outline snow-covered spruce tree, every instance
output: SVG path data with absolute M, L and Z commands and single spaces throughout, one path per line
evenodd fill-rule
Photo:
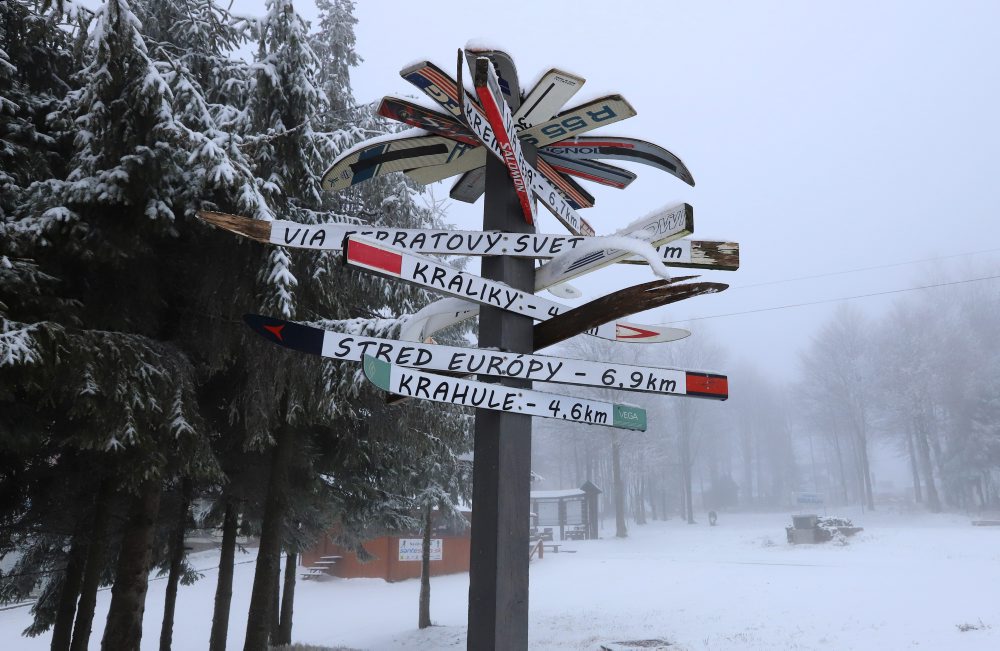
M 137 645 L 152 532 L 164 469 L 185 476 L 211 476 L 216 472 L 197 413 L 195 369 L 179 346 L 164 342 L 172 336 L 172 301 L 181 292 L 173 285 L 178 258 L 178 218 L 194 211 L 187 198 L 199 190 L 241 198 L 246 206 L 258 204 L 253 177 L 229 159 L 225 134 L 211 129 L 212 108 L 201 97 L 194 77 L 166 56 L 154 60 L 141 32 L 141 21 L 126 1 L 102 5 L 91 24 L 78 88 L 67 94 L 54 123 L 71 125 L 76 134 L 67 176 L 34 183 L 14 228 L 32 239 L 32 248 L 41 268 L 61 279 L 60 290 L 78 307 L 62 344 L 65 369 L 83 369 L 58 386 L 66 396 L 68 417 L 82 424 L 65 444 L 105 453 L 101 467 L 120 469 L 113 481 L 135 496 L 122 547 L 104 645 L 116 648 Z
M 423 415 L 418 409 L 413 416 L 385 415 L 383 400 L 367 387 L 356 366 L 320 364 L 262 344 L 257 349 L 268 362 L 251 369 L 245 400 L 236 411 L 247 415 L 246 427 L 253 443 L 266 444 L 273 434 L 272 468 L 261 526 L 261 543 L 248 622 L 246 649 L 264 648 L 277 601 L 274 580 L 282 543 L 294 552 L 297 541 L 282 535 L 290 529 L 293 498 L 288 487 L 289 468 L 313 464 L 320 473 L 311 475 L 312 482 L 326 475 L 343 497 L 326 501 L 327 515 L 312 522 L 335 520 L 346 539 L 360 534 L 363 529 L 399 517 L 414 489 L 400 481 L 407 460 L 419 455 L 418 434 L 407 422 Z M 338 153 L 361 138 L 385 131 L 387 126 L 353 106 L 346 69 L 357 60 L 349 41 L 334 41 L 351 30 L 350 3 L 332 5 L 344 30 L 319 31 L 307 42 L 303 25 L 288 2 L 272 2 L 259 28 L 260 46 L 255 64 L 255 83 L 244 117 L 245 130 L 259 135 L 247 139 L 247 148 L 268 199 L 282 217 L 307 222 L 365 218 L 399 226 L 428 226 L 435 220 L 433 213 L 415 206 L 414 192 L 399 179 L 381 180 L 336 197 L 322 194 L 318 176 Z M 334 255 L 311 252 L 292 255 L 282 249 L 274 249 L 264 277 L 277 290 L 266 296 L 269 313 L 291 315 L 298 319 L 368 317 L 370 326 L 378 330 L 384 318 L 414 311 L 426 301 L 424 294 L 344 269 Z M 323 461 L 303 457 L 305 437 L 312 437 L 318 450 L 334 441 L 340 458 L 373 459 L 370 466 L 341 466 L 324 473 Z M 318 61 L 312 44 L 331 57 L 341 57 L 340 61 Z M 386 469 L 373 476 L 369 471 L 380 464 Z M 254 416 L 259 415 L 277 413 L 276 420 Z M 382 329 L 398 329 L 398 321 Z

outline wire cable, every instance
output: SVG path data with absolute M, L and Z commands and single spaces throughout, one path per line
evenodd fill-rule
M 1000 278 L 1000 274 L 997 275 L 947 282 L 915 287 L 836 298 L 800 303 L 769 307 L 730 313 L 697 317 L 666 322 L 666 324 L 681 324 L 693 321 L 705 320 L 756 313 L 816 305 L 856 299 L 895 294 L 941 287 L 957 285 Z
M 987 253 L 1000 252 L 1000 248 L 982 250 L 963 253 L 959 253 L 942 256 L 870 266 L 798 277 L 741 285 L 732 286 L 731 289 L 737 289 L 757 287 L 809 279 L 813 279 L 859 272 L 863 271 L 889 268 L 953 258 Z

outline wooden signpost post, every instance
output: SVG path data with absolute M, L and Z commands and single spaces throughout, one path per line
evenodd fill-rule
M 665 277 L 665 266 L 734 270 L 740 265 L 737 243 L 682 239 L 694 231 L 692 206 L 679 204 L 617 229 L 614 236 L 601 236 L 576 210 L 595 205 L 594 197 L 564 174 L 623 189 L 636 175 L 596 160 L 605 159 L 643 163 L 694 186 L 690 172 L 676 155 L 645 140 L 582 135 L 636 114 L 621 95 L 607 96 L 561 111 L 585 80 L 553 68 L 522 96 L 513 60 L 504 51 L 469 51 L 468 57 L 475 93 L 467 93 L 462 83 L 463 53 L 459 50 L 456 79 L 426 60 L 400 73 L 440 105 L 445 113 L 387 96 L 378 109 L 382 115 L 419 128 L 357 144 L 333 161 L 323 178 L 323 187 L 334 192 L 396 170 L 423 184 L 460 176 L 451 194 L 469 202 L 485 193 L 482 231 L 464 231 L 373 227 L 358 223 L 302 224 L 285 221 L 264 222 L 213 212 L 198 213 L 207 222 L 266 244 L 344 252 L 345 265 L 448 295 L 404 320 L 398 340 L 342 333 L 259 315 L 245 315 L 246 324 L 276 344 L 329 359 L 362 363 L 366 378 L 397 400 L 414 399 L 476 407 L 469 604 L 468 649 L 519 650 L 528 647 L 528 559 L 531 420 L 534 416 L 645 432 L 649 426 L 644 408 L 532 389 L 533 381 L 682 397 L 728 399 L 728 378 L 717 373 L 579 360 L 536 354 L 541 349 L 582 333 L 621 342 L 666 342 L 689 336 L 686 330 L 623 321 L 629 315 L 696 296 L 723 291 L 725 283 L 689 282 L 694 276 L 656 280 L 617 291 L 572 309 L 535 293 L 550 288 L 558 295 L 575 295 L 567 281 L 614 263 L 644 264 Z M 435 331 L 479 314 L 479 348 L 443 346 L 426 341 Z M 481 275 L 460 271 L 425 256 L 430 254 L 481 256 Z M 569 230 L 569 235 L 536 234 L 537 199 Z

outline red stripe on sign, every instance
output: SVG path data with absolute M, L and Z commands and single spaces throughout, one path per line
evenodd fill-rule
M 659 332 L 637 328 L 635 327 L 622 324 L 616 324 L 616 339 L 637 339 L 646 338 L 659 335 Z M 623 330 L 630 330 L 635 334 L 623 334 Z
M 348 239 L 347 256 L 348 261 L 379 269 L 397 276 L 401 275 L 402 258 L 401 254 L 393 252 L 355 240 Z
M 686 373 L 686 392 L 689 394 L 695 394 L 722 397 L 728 397 L 728 380 L 727 376 L 696 374 Z

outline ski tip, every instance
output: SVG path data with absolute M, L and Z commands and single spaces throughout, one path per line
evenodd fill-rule
M 368 355 L 364 355 L 363 360 L 363 372 L 368 380 L 380 388 L 387 391 L 389 390 L 392 365 L 388 362 L 383 361 Z
M 259 220 L 237 215 L 212 211 L 199 210 L 196 214 L 199 219 L 214 226 L 266 243 L 270 243 L 271 222 Z
M 646 431 L 647 427 L 647 417 L 645 409 L 633 406 L 614 403 L 613 408 L 613 425 L 614 427 L 640 431 Z
M 399 74 L 402 78 L 407 79 L 414 73 L 430 67 L 435 67 L 429 60 L 424 60 L 412 64 L 401 69 Z
M 322 355 L 324 331 L 320 329 L 275 318 L 252 314 L 245 314 L 243 318 L 245 323 L 253 330 L 266 339 L 284 347 L 316 355 Z

